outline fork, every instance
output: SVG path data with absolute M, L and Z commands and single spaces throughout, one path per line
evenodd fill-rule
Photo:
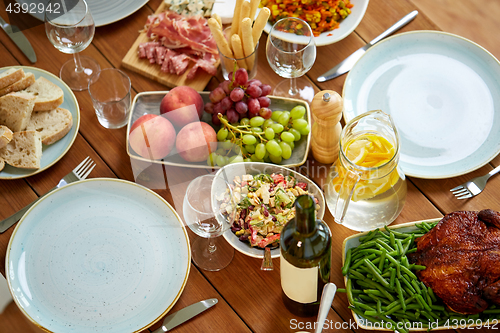
M 3 233 L 21 218 L 29 208 L 46 195 L 51 192 L 58 188 L 62 187 L 70 183 L 80 180 L 84 180 L 89 175 L 96 165 L 94 161 L 88 156 L 76 167 L 69 173 L 60 180 L 57 186 L 48 191 L 48 192 L 9 217 L 0 222 L 0 233 Z
M 465 199 L 473 197 L 477 195 L 483 191 L 489 178 L 500 171 L 500 165 L 487 174 L 486 175 L 474 178 L 468 181 L 463 184 L 449 190 L 454 194 L 457 199 Z

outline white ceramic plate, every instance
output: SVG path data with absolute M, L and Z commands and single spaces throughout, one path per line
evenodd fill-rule
M 0 73 L 12 67 L 21 68 L 26 72 L 32 72 L 35 76 L 36 79 L 43 77 L 48 80 L 57 85 L 64 91 L 64 101 L 60 107 L 68 110 L 71 112 L 73 119 L 73 125 L 70 131 L 63 138 L 51 145 L 43 145 L 43 151 L 39 169 L 23 169 L 10 166 L 6 164 L 4 169 L 0 173 L 0 179 L 16 179 L 23 178 L 34 175 L 45 170 L 54 164 L 65 155 L 72 145 L 77 135 L 80 123 L 80 109 L 76 97 L 70 88 L 61 80 L 56 76 L 46 71 L 34 67 L 20 66 L 13 66 L 0 68 Z
M 323 46 L 331 44 L 339 41 L 343 39 L 347 36 L 354 31 L 361 21 L 366 11 L 369 1 L 370 0 L 351 0 L 351 2 L 354 6 L 351 10 L 351 14 L 346 17 L 343 21 L 341 21 L 338 28 L 331 31 L 322 33 L 317 37 L 315 37 L 316 46 Z M 264 32 L 268 33 L 271 31 L 272 25 L 269 21 L 264 28 Z M 300 36 L 290 34 L 290 36 L 295 36 L 300 40 Z
M 153 160 L 141 157 L 130 147 L 129 140 L 130 129 L 133 123 L 140 117 L 146 114 L 160 114 L 159 110 L 161 101 L 168 91 L 155 91 L 153 92 L 143 92 L 136 95 L 133 101 L 127 128 L 127 152 L 131 159 L 148 163 L 161 164 L 182 167 L 212 169 L 208 165 L 206 161 L 198 162 L 187 162 L 177 153 L 177 149 L 174 147 L 168 156 L 160 160 Z M 305 138 L 303 135 L 299 141 L 295 142 L 295 146 L 289 159 L 281 161 L 280 165 L 288 167 L 292 167 L 299 166 L 305 163 L 309 152 L 311 136 L 311 131 Z M 310 111 L 309 104 L 302 100 L 273 96 L 268 96 L 271 100 L 270 109 L 274 111 L 281 110 L 289 110 L 298 105 L 303 105 L 306 109 L 306 113 L 304 117 L 310 123 L 311 116 Z M 203 111 L 202 121 L 212 125 L 211 115 Z M 203 99 L 204 104 L 209 102 L 209 92 L 199 92 Z M 217 170 L 220 166 L 214 166 Z M 214 127 L 216 131 L 219 127 Z
M 293 175 L 298 181 L 308 183 L 307 191 L 312 194 L 318 199 L 318 203 L 320 207 L 317 213 L 317 218 L 322 219 L 324 215 L 326 202 L 322 191 L 315 183 L 306 177 L 290 169 L 277 165 L 265 163 L 249 162 L 243 162 L 241 163 L 229 164 L 218 170 L 216 176 L 224 177 L 231 185 L 236 176 L 242 176 L 246 174 L 255 175 L 263 173 L 269 174 L 276 173 L 287 175 Z M 264 250 L 263 249 L 251 247 L 247 242 L 242 242 L 229 228 L 223 235 L 226 240 L 238 251 L 251 257 L 258 258 L 263 258 L 264 254 Z M 276 258 L 280 256 L 280 248 L 277 248 L 270 251 L 272 258 Z
M 482 47 L 466 39 L 452 34 L 435 31 L 416 31 L 396 35 L 378 43 L 367 51 L 354 66 L 347 76 L 343 89 L 344 107 L 344 118 L 347 123 L 356 116 L 370 110 L 380 109 L 393 117 L 401 139 L 400 165 L 406 175 L 421 178 L 448 178 L 468 173 L 481 167 L 494 158 L 500 151 L 500 80 L 500 62 Z
M 32 322 L 50 332 L 81 333 L 86 332 L 140 332 L 155 323 L 171 309 L 184 289 L 190 269 L 190 248 L 187 233 L 179 216 L 167 202 L 154 192 L 134 183 L 116 179 L 91 179 L 70 184 L 49 194 L 31 208 L 17 225 L 8 245 L 6 257 L 6 268 L 8 285 L 17 305 Z
M 129 16 L 144 6 L 149 0 L 87 0 L 87 3 L 91 11 L 96 27 L 98 27 L 113 23 Z M 41 21 L 44 21 L 44 13 L 42 12 L 29 13 Z M 18 3 L 23 4 L 25 3 L 29 5 L 33 1 L 23 0 L 16 0 Z

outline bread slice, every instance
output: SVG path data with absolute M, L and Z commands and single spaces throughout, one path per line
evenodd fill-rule
M 2 89 L 20 80 L 25 76 L 24 72 L 22 68 L 16 69 L 18 68 L 11 68 L 1 73 L 0 74 L 0 89 Z
M 34 81 L 36 82 L 22 91 L 24 92 L 32 94 L 37 97 L 36 98 L 34 109 L 34 111 L 49 111 L 55 109 L 62 104 L 64 99 L 64 95 L 63 91 L 60 87 L 46 79 L 41 77 Z
M 72 116 L 69 110 L 61 108 L 59 108 L 49 111 L 41 111 L 33 112 L 29 123 L 26 130 L 35 130 L 41 134 L 42 144 L 49 145 L 57 141 L 66 135 L 72 127 Z
M 0 171 L 2 171 L 5 166 L 5 162 L 3 158 L 0 157 Z
M 3 96 L 9 93 L 14 92 L 20 91 L 27 88 L 33 84 L 35 83 L 35 77 L 33 73 L 25 73 L 25 75 L 19 80 L 8 86 L 4 88 L 0 89 L 0 96 Z
M 30 94 L 19 92 L 16 92 L 0 97 L 0 125 L 4 125 L 10 128 L 14 132 L 25 130 L 29 123 L 35 102 L 36 97 Z
M 8 127 L 1 125 L 0 126 L 0 148 L 2 148 L 6 146 L 12 139 L 13 135 L 13 133 Z
M 36 169 L 40 168 L 40 163 L 42 155 L 42 143 L 40 134 L 36 131 L 22 131 L 13 133 L 13 138 L 5 147 L 0 149 L 0 158 L 3 158 L 7 164 L 15 167 L 27 169 Z

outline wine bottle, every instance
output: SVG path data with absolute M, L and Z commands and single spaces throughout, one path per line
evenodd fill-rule
M 324 285 L 329 282 L 331 263 L 331 233 L 327 224 L 320 220 L 316 220 L 316 205 L 313 197 L 309 195 L 300 195 L 295 202 L 295 217 L 283 228 L 280 238 L 281 253 L 280 262 L 280 270 L 283 302 L 289 311 L 298 316 L 307 317 L 316 315 L 319 309 L 321 295 Z

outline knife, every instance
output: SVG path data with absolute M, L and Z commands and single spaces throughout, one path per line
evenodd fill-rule
M 152 333 L 161 333 L 169 331 L 175 327 L 196 316 L 202 312 L 208 309 L 214 305 L 218 302 L 217 298 L 210 299 L 204 300 L 188 306 L 168 316 L 164 319 L 162 327 L 161 327 Z
M 390 35 L 398 30 L 413 20 L 417 15 L 419 11 L 415 10 L 408 14 L 387 30 L 365 45 L 356 51 L 337 65 L 327 72 L 317 78 L 317 82 L 324 82 L 328 80 L 333 79 L 351 70 L 354 65 L 368 49 L 384 38 Z
M 7 34 L 12 40 L 26 56 L 34 64 L 37 60 L 35 52 L 32 47 L 30 43 L 24 34 L 15 26 L 11 25 L 7 23 L 0 17 L 0 25 Z

